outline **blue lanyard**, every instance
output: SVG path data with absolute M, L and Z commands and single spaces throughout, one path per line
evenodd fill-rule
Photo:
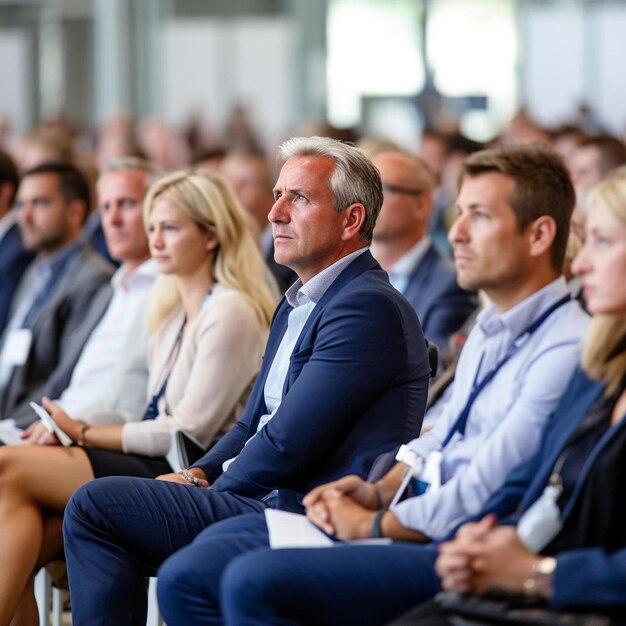
M 153 420 L 159 415 L 158 403 L 160 399 L 166 391 L 168 381 L 175 362 L 177 358 L 181 343 L 186 322 L 186 318 L 184 319 L 174 343 L 165 363 L 160 377 L 162 382 L 152 397 L 144 414 L 142 420 Z
M 442 444 L 441 449 L 445 448 L 457 432 L 464 435 L 471 408 L 479 395 L 491 380 L 496 376 L 499 371 L 538 328 L 549 318 L 552 313 L 571 300 L 571 295 L 568 294 L 556 302 L 547 309 L 517 337 L 510 347 L 505 355 L 483 378 L 479 383 L 477 380 L 484 355 L 484 352 L 482 356 L 476 374 L 473 386 L 465 406 Z
M 171 372 L 178 357 L 178 353 L 182 342 L 183 334 L 187 319 L 186 315 L 165 363 L 159 379 L 163 381 L 162 382 L 152 397 L 147 407 L 142 420 L 151 420 L 156 418 L 159 414 L 158 405 L 159 400 L 165 393 Z M 197 314 L 198 316 L 206 306 L 213 291 L 213 287 L 211 287 L 205 297 Z

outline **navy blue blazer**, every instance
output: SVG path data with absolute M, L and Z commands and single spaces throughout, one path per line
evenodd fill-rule
M 604 385 L 591 380 L 579 369 L 574 375 L 559 405 L 547 424 L 541 447 L 533 456 L 510 472 L 504 485 L 491 496 L 478 518 L 490 512 L 495 513 L 500 519 L 515 516 L 512 521 L 517 519 L 516 512 L 525 510 L 542 494 L 554 466 L 564 445 L 604 390 Z M 554 593 L 550 604 L 556 608 L 565 608 L 583 604 L 605 606 L 626 605 L 626 539 L 623 549 L 609 554 L 600 547 L 581 549 L 563 552 L 557 555 L 558 564 L 554 580 Z M 593 461 L 611 438 L 610 434 L 604 438 L 584 466 L 578 479 L 577 485 L 563 513 L 563 518 L 567 519 L 580 492 L 579 486 L 584 483 L 593 465 Z M 626 428 L 626 421 L 619 427 Z M 615 436 L 616 429 L 611 434 Z
M 195 466 L 202 468 L 215 489 L 259 499 L 278 489 L 277 507 L 301 512 L 301 498 L 313 487 L 352 473 L 365 477 L 374 459 L 380 454 L 417 435 L 421 426 L 427 393 L 429 368 L 423 335 L 414 311 L 389 283 L 387 276 L 368 251 L 354 260 L 336 279 L 309 316 L 293 350 L 280 406 L 274 416 L 264 428 L 256 432 L 260 417 L 267 413 L 264 397 L 264 388 L 269 369 L 286 328 L 290 306 L 283 298 L 273 319 L 262 367 L 242 418 Z M 237 457 L 223 474 L 222 462 Z
M 24 249 L 18 226 L 14 223 L 0 241 L 0 337 L 2 334 L 8 321 L 12 302 L 15 291 L 26 268 L 35 256 Z
M 462 289 L 458 285 L 456 279 L 456 271 L 452 262 L 446 258 L 431 244 L 410 277 L 404 295 L 416 311 L 426 338 L 437 345 L 440 352 L 446 348 L 450 335 L 459 329 L 478 305 L 476 294 Z

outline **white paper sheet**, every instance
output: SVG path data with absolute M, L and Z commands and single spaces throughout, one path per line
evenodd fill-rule
M 270 545 L 271 549 L 292 548 L 333 547 L 347 544 L 364 545 L 389 545 L 392 541 L 388 538 L 372 539 L 365 539 L 343 542 L 335 542 L 320 530 L 303 515 L 274 509 L 265 509 L 265 516 L 269 534 Z
M 21 435 L 23 431 L 15 426 L 15 420 L 11 419 L 0 420 L 0 439 L 7 445 L 16 445 L 24 443 L 22 442 Z
M 269 534 L 270 545 L 272 549 L 285 548 L 314 547 L 333 547 L 333 541 L 309 521 L 304 515 L 269 508 L 264 511 Z

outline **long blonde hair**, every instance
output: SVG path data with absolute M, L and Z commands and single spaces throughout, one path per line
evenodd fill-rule
M 247 300 L 254 310 L 261 326 L 265 329 L 269 327 L 278 296 L 278 289 L 274 279 L 267 268 L 252 234 L 248 217 L 227 182 L 217 174 L 203 171 L 179 171 L 161 178 L 150 188 L 144 202 L 144 224 L 147 231 L 151 214 L 156 199 L 167 199 L 191 217 L 201 229 L 211 229 L 215 231 L 219 240 L 215 253 L 212 270 L 217 282 L 240 292 Z M 163 319 L 172 313 L 181 304 L 181 298 L 173 277 L 162 275 L 156 281 L 149 306 L 149 327 L 152 332 Z
M 616 391 L 626 372 L 626 316 L 618 315 L 598 314 L 593 317 L 585 342 L 582 358 L 582 365 L 587 374 L 592 378 L 606 382 L 608 395 Z M 592 190 L 588 200 L 588 206 L 592 208 L 600 202 L 609 209 L 617 219 L 626 224 L 626 174 L 619 173 L 605 180 Z

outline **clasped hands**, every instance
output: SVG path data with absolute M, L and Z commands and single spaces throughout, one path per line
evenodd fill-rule
M 496 518 L 491 514 L 476 523 L 467 523 L 460 528 L 454 540 L 440 544 L 435 569 L 440 578 L 443 589 L 452 589 L 462 592 L 480 592 L 496 587 L 514 593 L 523 593 L 525 581 L 533 575 L 533 568 L 538 557 L 528 551 L 519 539 L 515 527 L 507 526 L 496 526 Z
M 354 474 L 335 481 L 315 488 L 305 496 L 303 503 L 306 508 L 306 515 L 309 520 L 328 534 L 343 540 L 350 540 L 367 538 L 371 537 L 372 524 L 379 504 L 379 499 L 375 484 L 366 482 Z

